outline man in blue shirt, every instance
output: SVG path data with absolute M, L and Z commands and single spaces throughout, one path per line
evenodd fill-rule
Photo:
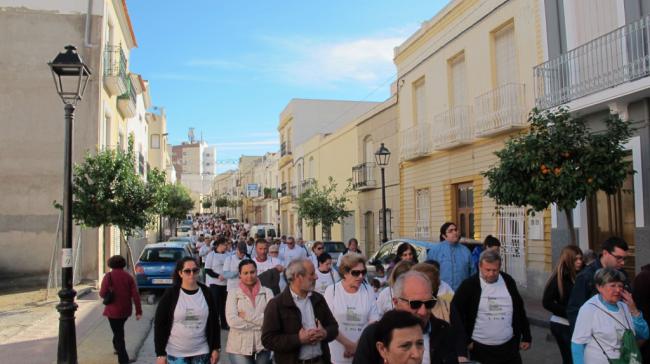
M 460 238 L 460 234 L 455 223 L 447 222 L 441 226 L 440 233 L 440 243 L 428 250 L 427 259 L 437 261 L 440 265 L 440 279 L 450 285 L 455 291 L 465 279 L 476 273 L 476 267 L 472 264 L 471 253 L 468 248 L 459 243 Z

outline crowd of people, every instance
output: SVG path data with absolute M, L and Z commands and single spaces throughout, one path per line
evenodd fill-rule
M 425 261 L 418 262 L 417 248 L 407 243 L 400 244 L 391 263 L 370 265 L 361 251 L 357 239 L 351 239 L 336 261 L 326 250 L 323 242 L 313 242 L 308 249 L 303 240 L 291 237 L 269 238 L 249 236 L 247 224 L 228 224 L 225 219 L 205 216 L 194 219 L 197 259 L 189 257 L 178 261 L 173 277 L 173 286 L 164 293 L 157 307 L 154 323 L 154 337 L 157 363 L 215 364 L 224 354 L 235 364 L 278 364 L 373 363 L 400 364 L 434 363 L 441 364 L 470 362 L 489 364 L 522 364 L 521 352 L 532 347 L 532 335 L 523 300 L 514 279 L 502 270 L 499 239 L 488 235 L 483 246 L 472 251 L 462 244 L 456 223 L 448 222 L 440 227 L 440 242 L 428 250 Z M 648 325 L 644 317 L 650 309 L 650 264 L 641 272 L 632 284 L 622 269 L 628 250 L 625 240 L 611 238 L 602 243 L 602 253 L 587 265 L 582 251 L 573 245 L 564 248 L 543 293 L 543 306 L 551 312 L 550 329 L 555 338 L 564 363 L 646 363 L 650 361 L 648 349 Z M 123 322 L 131 315 L 131 299 L 135 303 L 137 318 L 141 315 L 140 302 L 121 261 L 113 256 L 109 264 L 113 270 L 103 278 L 101 296 L 108 292 L 109 278 L 121 285 L 127 299 L 117 302 L 123 308 L 120 312 L 107 304 L 105 313 L 114 331 L 114 343 L 120 364 L 128 362 L 124 346 Z M 221 330 L 228 330 L 225 353 L 221 353 Z

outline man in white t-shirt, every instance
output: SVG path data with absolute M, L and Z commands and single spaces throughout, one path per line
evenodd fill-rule
M 289 265 L 291 261 L 298 259 L 307 258 L 307 253 L 306 249 L 297 245 L 294 238 L 290 236 L 287 238 L 285 248 L 280 247 L 280 257 L 285 268 Z
M 246 244 L 241 242 L 237 244 L 235 251 L 226 258 L 223 269 L 224 271 L 223 275 L 227 278 L 227 290 L 229 293 L 234 290 L 238 288 L 240 280 L 239 279 L 239 263 L 243 260 L 248 258 L 247 253 L 247 249 Z
M 529 350 L 532 339 L 528 320 L 525 313 L 524 304 L 513 278 L 504 272 L 500 272 L 501 264 L 501 257 L 497 251 L 487 250 L 480 254 L 479 263 L 479 273 L 472 276 L 461 283 L 452 300 L 451 322 L 460 335 L 458 348 L 459 362 L 466 361 L 468 348 L 472 360 L 484 363 L 522 363 L 520 350 Z

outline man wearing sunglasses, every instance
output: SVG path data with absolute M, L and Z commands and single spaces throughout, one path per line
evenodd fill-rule
M 532 339 L 530 328 L 523 302 L 513 278 L 500 270 L 501 266 L 501 258 L 498 252 L 491 250 L 487 250 L 480 254 L 479 263 L 479 273 L 472 276 L 461 283 L 451 302 L 451 323 L 458 337 L 456 349 L 459 355 L 459 362 L 466 362 L 468 357 L 483 364 L 522 364 L 519 350 L 529 350 Z
M 587 266 L 576 276 L 574 285 L 570 295 L 566 310 L 568 319 L 571 325 L 572 330 L 574 328 L 578 312 L 581 306 L 594 295 L 598 292 L 595 285 L 594 278 L 595 273 L 600 269 L 605 267 L 619 270 L 625 277 L 624 288 L 629 291 L 629 279 L 626 272 L 623 269 L 629 247 L 624 239 L 617 237 L 610 237 L 601 245 L 602 253 L 594 262 Z
M 410 271 L 398 277 L 393 287 L 393 299 L 394 309 L 409 312 L 419 318 L 423 327 L 425 347 L 422 364 L 458 364 L 458 356 L 455 349 L 455 336 L 448 323 L 433 316 L 431 311 L 437 301 L 432 294 L 432 285 L 427 276 L 420 272 Z M 377 323 L 373 322 L 365 328 L 357 344 L 357 349 L 354 355 L 353 364 L 379 363 L 383 362 L 375 343 Z

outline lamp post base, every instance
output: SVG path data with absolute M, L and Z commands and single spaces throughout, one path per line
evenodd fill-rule
M 56 308 L 60 314 L 59 323 L 59 336 L 57 356 L 57 364 L 77 364 L 76 330 L 75 327 L 75 312 L 79 306 L 74 301 L 77 292 L 73 289 L 65 289 L 65 288 L 59 291 L 58 295 L 61 301 L 56 307 Z

